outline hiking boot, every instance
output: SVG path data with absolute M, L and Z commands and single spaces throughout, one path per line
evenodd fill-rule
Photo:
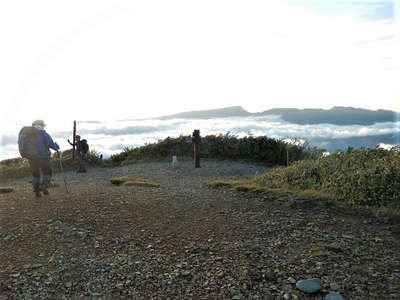
M 41 197 L 41 193 L 40 190 L 36 190 L 38 191 L 34 191 L 35 195 L 36 198 L 40 198 Z
M 42 191 L 44 195 L 49 195 L 49 190 L 48 192 L 47 188 L 42 188 Z

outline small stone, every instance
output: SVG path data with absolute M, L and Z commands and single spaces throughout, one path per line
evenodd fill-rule
M 283 299 L 288 300 L 292 299 L 291 298 L 291 295 L 289 293 L 285 293 L 283 297 Z
M 267 281 L 276 281 L 277 279 L 277 275 L 273 272 L 270 271 L 270 272 L 265 273 L 264 276 Z
M 323 284 L 322 280 L 321 280 L 317 278 L 311 278 L 313 279 L 309 279 L 301 280 L 296 283 L 296 287 L 301 291 L 307 293 L 315 293 L 321 290 L 322 288 L 322 284 Z
M 351 235 L 342 235 L 342 238 L 349 239 L 355 239 L 355 236 Z
M 43 265 L 39 263 L 34 263 L 36 264 L 32 264 L 31 267 L 33 269 L 37 269 L 42 267 Z
M 330 283 L 330 289 L 335 292 L 336 291 L 340 290 L 339 289 L 339 287 L 336 283 L 332 283 L 331 285 Z
M 71 288 L 72 286 L 72 282 L 66 282 L 65 285 L 66 288 Z
M 242 298 L 242 296 L 240 295 L 234 295 L 232 298 L 232 300 L 241 300 Z
M 325 300 L 344 300 L 344 299 L 340 294 L 332 292 L 333 293 L 330 293 L 323 298 Z
M 290 283 L 295 284 L 296 282 L 296 280 L 294 278 L 290 277 L 286 280 Z
M 189 271 L 185 271 L 181 273 L 183 275 L 181 276 L 187 277 L 191 276 L 191 272 Z

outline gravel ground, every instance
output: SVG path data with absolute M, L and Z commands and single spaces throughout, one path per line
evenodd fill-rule
M 203 161 L 201 169 L 193 169 L 191 162 L 180 162 L 176 168 L 164 163 L 146 163 L 114 168 L 90 169 L 87 174 L 65 173 L 71 192 L 66 195 L 61 174 L 54 175 L 59 186 L 50 189 L 50 195 L 35 200 L 27 178 L 0 183 L 3 186 L 15 186 L 15 192 L 0 195 L 0 299 L 321 299 L 331 291 L 337 291 L 346 299 L 400 299 L 400 279 L 399 228 L 397 224 L 385 224 L 369 216 L 359 216 L 316 201 L 282 196 L 232 192 L 226 189 L 209 189 L 206 184 L 213 179 L 242 177 L 266 171 L 265 167 L 235 162 Z M 129 176 L 150 179 L 160 184 L 160 188 L 115 186 L 109 183 L 113 176 Z M 308 278 L 319 278 L 324 281 L 323 288 L 318 294 L 307 295 L 295 288 L 296 281 Z

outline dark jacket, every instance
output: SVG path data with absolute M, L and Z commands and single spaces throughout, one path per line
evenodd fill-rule
M 85 155 L 87 152 L 87 147 L 88 149 L 87 142 L 87 141 L 83 139 L 78 142 L 72 143 L 68 140 L 68 141 L 71 146 L 75 146 L 75 152 L 79 153 L 80 154 Z M 84 144 L 86 145 L 83 145 Z

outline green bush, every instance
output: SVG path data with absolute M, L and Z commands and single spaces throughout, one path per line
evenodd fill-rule
M 240 138 L 229 134 L 221 135 L 209 135 L 202 138 L 200 148 L 200 154 L 202 158 L 221 159 L 237 160 L 244 159 L 263 162 L 267 165 L 285 165 L 286 161 L 287 151 L 289 154 L 290 161 L 296 161 L 305 158 L 313 152 L 314 154 L 315 149 L 311 149 L 306 145 L 299 146 L 264 136 L 257 137 L 251 136 Z M 112 155 L 108 161 L 112 164 L 119 164 L 125 161 L 138 161 L 148 159 L 160 159 L 176 155 L 180 157 L 192 157 L 193 151 L 191 136 L 187 136 L 182 135 L 176 138 L 168 137 L 155 143 L 147 144 L 141 147 L 133 148 L 126 148 L 119 154 Z
M 397 148 L 392 150 L 374 149 L 361 149 L 357 150 L 351 150 L 334 154 L 314 160 L 303 160 L 295 163 L 289 167 L 285 168 L 279 167 L 272 170 L 266 174 L 255 176 L 254 180 L 259 184 L 274 188 L 278 188 L 282 187 L 300 189 L 313 189 L 322 190 L 329 193 L 338 199 L 351 204 L 374 206 L 392 204 L 400 204 L 400 153 Z

